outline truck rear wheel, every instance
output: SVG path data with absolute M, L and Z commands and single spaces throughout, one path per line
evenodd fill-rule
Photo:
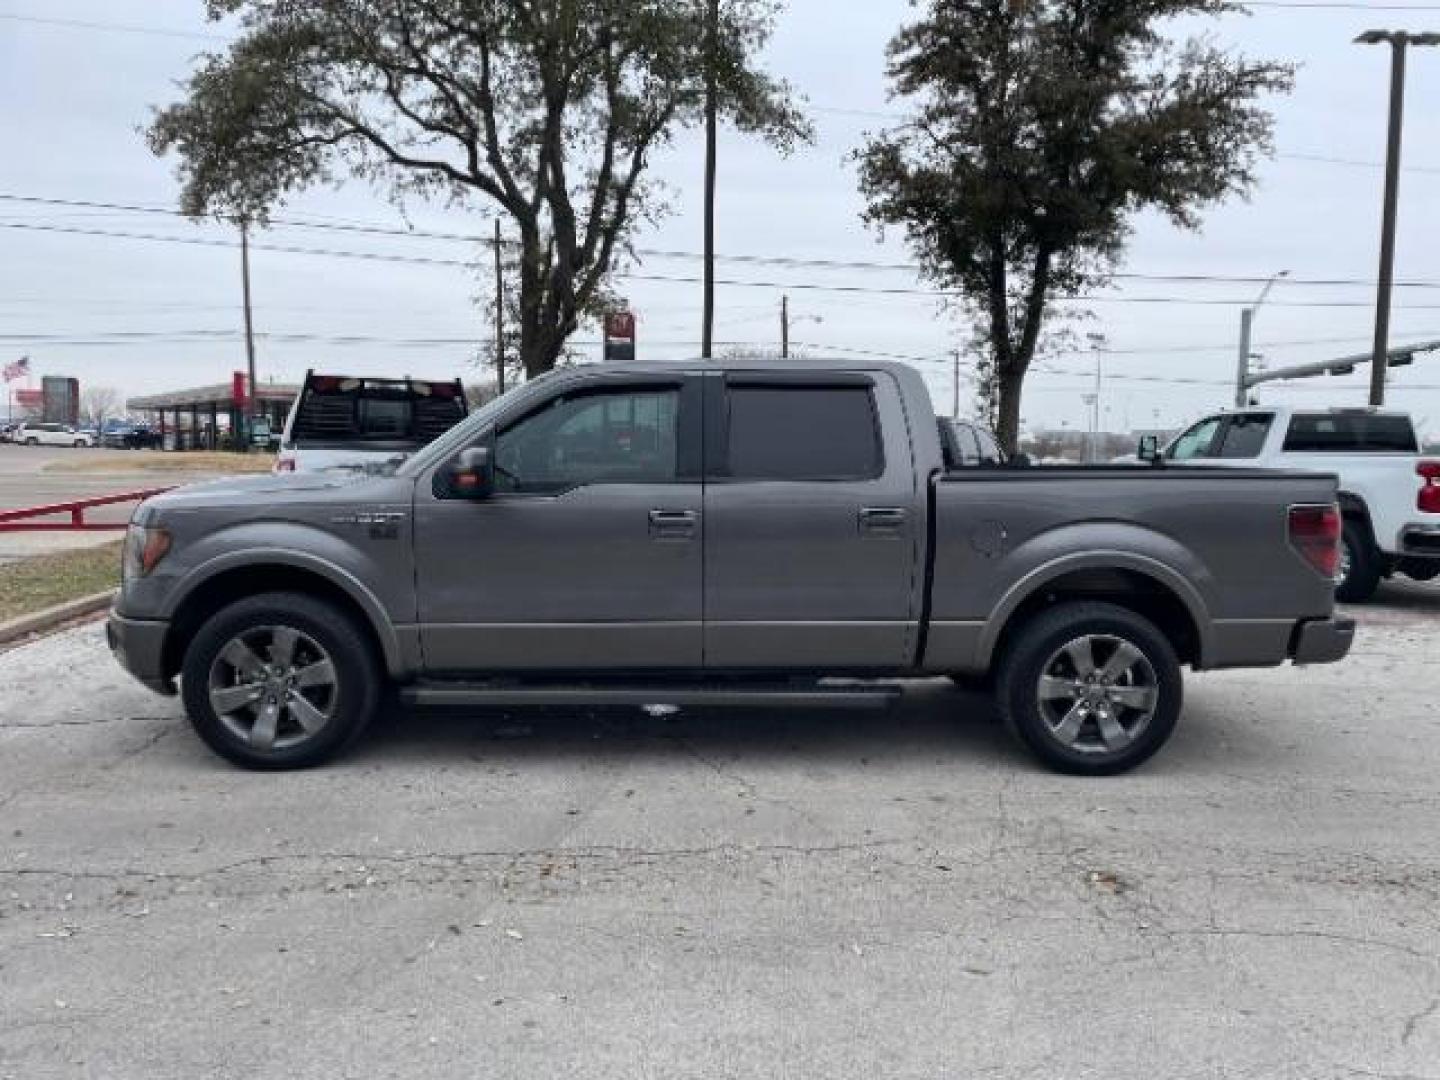
M 1124 772 L 1151 757 L 1171 737 L 1182 706 L 1183 683 L 1178 659 L 1168 639 L 1153 623 L 1128 609 L 1101 602 L 1070 602 L 1049 609 L 1022 626 L 1000 662 L 995 696 L 1003 718 L 1027 748 L 1049 767 L 1062 772 L 1085 775 L 1103 775 Z
M 1381 556 L 1370 537 L 1368 530 L 1362 522 L 1348 517 L 1344 523 L 1342 538 L 1339 570 L 1336 577 L 1336 599 L 1342 602 L 1352 603 L 1368 601 L 1376 593 L 1382 574 Z
M 347 614 L 316 598 L 296 593 L 269 593 L 241 600 L 220 610 L 201 627 L 186 650 L 182 671 L 182 694 L 188 716 L 198 735 L 217 753 L 240 766 L 258 769 L 293 769 L 316 765 L 338 753 L 361 735 L 375 711 L 381 691 L 377 660 L 361 628 Z

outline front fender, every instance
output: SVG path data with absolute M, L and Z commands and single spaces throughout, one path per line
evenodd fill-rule
M 169 582 L 156 615 L 170 621 L 187 599 L 208 582 L 227 572 L 264 566 L 282 566 L 314 574 L 340 590 L 359 607 L 374 630 L 389 672 L 403 671 L 409 664 L 395 623 L 413 623 L 413 583 L 413 578 L 407 574 L 402 583 L 392 580 L 397 576 L 361 549 L 324 530 L 300 524 L 271 522 L 236 525 L 210 534 L 198 541 L 189 564 Z M 390 584 L 394 595 L 383 596 L 369 583 Z

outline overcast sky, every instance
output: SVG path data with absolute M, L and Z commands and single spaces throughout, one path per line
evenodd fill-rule
M 1200 233 L 1180 233 L 1159 218 L 1140 220 L 1124 270 L 1140 274 L 1264 277 L 1284 269 L 1297 278 L 1373 280 L 1376 270 L 1389 50 L 1350 44 L 1364 28 L 1440 29 L 1440 5 L 1412 12 L 1263 7 L 1209 24 L 1221 42 L 1252 57 L 1291 60 L 1301 64 L 1294 95 L 1274 102 L 1278 156 L 1263 166 L 1256 196 L 1209 209 Z M 210 35 L 201 0 L 0 0 L 0 194 L 174 207 L 173 163 L 152 158 L 139 133 L 153 106 L 169 102 Z M 71 375 L 130 395 L 222 381 L 243 364 L 238 253 L 234 249 L 0 227 L 0 361 L 29 355 L 37 373 Z M 724 254 L 904 263 L 908 254 L 895 236 L 882 242 L 859 223 L 862 204 L 847 155 L 901 106 L 886 99 L 884 44 L 912 10 L 904 0 L 790 0 L 780 19 L 767 64 L 804 94 L 819 134 L 816 144 L 787 158 L 733 133 L 721 133 L 717 248 Z M 289 382 L 307 369 L 476 378 L 464 340 L 487 332 L 468 269 L 256 250 L 253 263 L 260 377 Z M 1254 284 L 1128 281 L 1089 307 L 1108 342 L 1103 400 L 1110 429 L 1173 424 L 1229 401 L 1240 306 L 1259 291 Z M 966 330 L 925 296 L 837 292 L 799 286 L 927 287 L 909 271 L 777 269 L 721 263 L 719 277 L 762 283 L 719 288 L 716 338 L 775 347 L 780 297 L 788 284 L 796 340 L 817 356 L 836 346 L 917 357 L 942 410 L 951 407 L 951 352 Z M 1397 290 L 1392 342 L 1440 338 L 1440 149 L 1440 50 L 1411 53 L 1396 279 L 1426 285 Z M 1282 283 L 1256 318 L 1255 347 L 1270 364 L 1287 364 L 1368 350 L 1374 289 Z M 698 353 L 699 286 L 628 280 L 620 283 L 638 316 L 641 355 L 657 358 Z M 226 240 L 226 231 L 158 215 L 45 206 L 0 199 L 0 223 Z M 699 251 L 702 161 L 698 139 L 687 135 L 654 161 L 672 191 L 675 213 L 637 239 L 642 248 Z M 1023 414 L 1028 426 L 1084 425 L 1092 355 L 1059 358 L 1029 380 Z M 257 248 L 290 246 L 456 260 L 473 257 L 467 245 L 403 237 L 378 239 L 287 226 L 256 239 Z M 356 184 L 295 199 L 285 216 L 315 222 L 405 225 L 407 219 L 373 190 Z M 1391 401 L 1440 430 L 1439 391 L 1440 355 L 1394 374 Z M 1364 404 L 1362 374 L 1262 391 L 1262 400 L 1311 404 Z M 407 218 L 417 228 L 475 229 L 476 220 L 414 204 Z M 636 273 L 690 278 L 700 272 L 695 260 L 649 257 Z M 31 18 L 109 24 L 109 28 L 34 22 Z

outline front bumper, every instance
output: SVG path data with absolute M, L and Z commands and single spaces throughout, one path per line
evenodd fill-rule
M 1331 663 L 1338 661 L 1347 655 L 1353 643 L 1356 627 L 1355 619 L 1346 617 L 1333 617 L 1303 622 L 1297 627 L 1291 645 L 1290 655 L 1296 665 Z
M 110 649 L 121 666 L 149 689 L 167 695 L 173 695 L 177 692 L 173 680 L 166 675 L 163 662 L 164 646 L 170 623 L 163 621 L 130 619 L 111 610 L 106 625 L 106 636 Z

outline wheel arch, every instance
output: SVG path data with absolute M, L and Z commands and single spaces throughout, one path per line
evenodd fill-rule
M 1145 556 L 1126 552 L 1089 552 L 1058 559 L 1031 572 L 1006 593 L 990 617 L 980 643 L 978 661 L 986 668 L 993 666 L 1019 628 L 1032 616 L 1057 604 L 1077 600 L 1104 601 L 1127 609 L 1151 621 L 1167 637 L 1181 662 L 1201 668 L 1211 648 L 1210 621 L 1204 600 L 1184 577 L 1165 564 Z
M 366 635 L 391 676 L 399 676 L 408 670 L 403 648 L 380 603 L 364 585 L 339 568 L 290 552 L 251 553 L 241 562 L 221 560 L 201 570 L 187 587 L 168 615 L 170 626 L 161 655 L 166 678 L 173 677 L 181 668 L 185 646 L 205 619 L 227 605 L 246 597 L 269 592 L 298 592 L 330 603 L 347 614 Z
M 1343 519 L 1356 522 L 1362 525 L 1372 545 L 1376 545 L 1376 540 L 1373 522 L 1369 507 L 1363 496 L 1349 490 L 1339 490 L 1336 499 Z

